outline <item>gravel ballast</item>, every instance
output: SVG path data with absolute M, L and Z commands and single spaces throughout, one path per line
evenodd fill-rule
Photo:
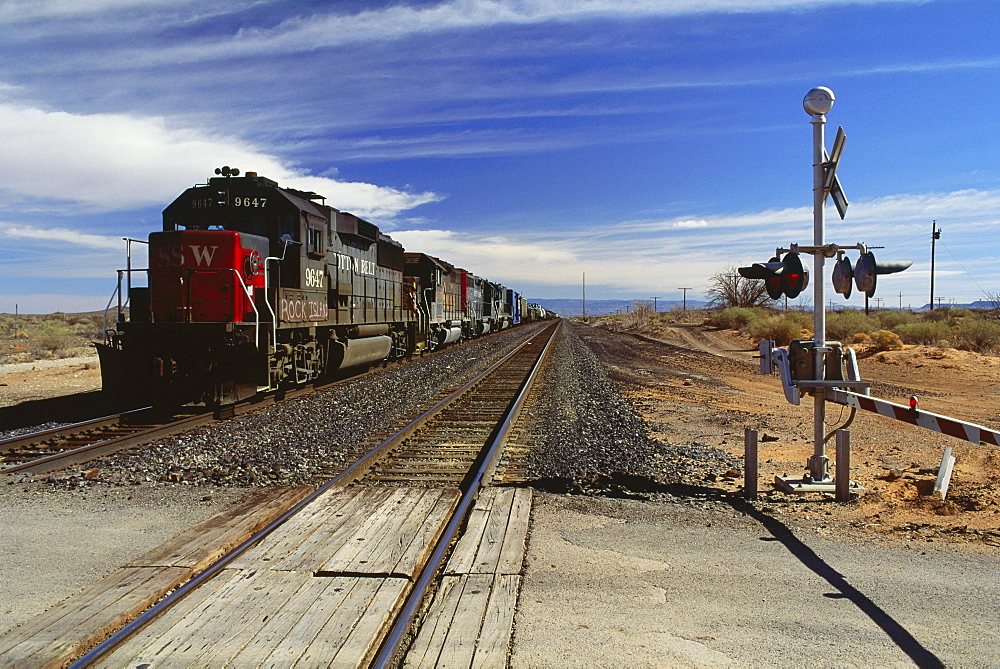
M 50 482 L 63 487 L 90 487 L 104 484 L 131 485 L 154 483 L 242 487 L 247 486 L 313 484 L 320 475 L 332 475 L 345 467 L 372 442 L 372 435 L 394 431 L 406 417 L 500 358 L 540 326 L 528 326 L 465 344 L 424 358 L 378 370 L 343 383 L 140 448 L 128 450 L 49 477 Z
M 649 427 L 609 378 L 601 363 L 580 335 L 588 335 L 594 328 L 565 322 L 541 380 L 546 392 L 535 407 L 536 421 L 532 431 L 545 436 L 529 457 L 528 477 L 547 480 L 546 488 L 565 486 L 567 491 L 604 493 L 610 490 L 641 492 L 650 492 L 667 485 L 692 484 L 703 480 L 707 472 L 728 472 L 740 464 L 720 449 L 702 446 L 696 441 L 677 444 L 651 438 Z

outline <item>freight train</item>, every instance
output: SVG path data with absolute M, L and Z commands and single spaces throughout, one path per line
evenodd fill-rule
M 517 292 L 425 253 L 410 253 L 369 221 L 327 205 L 323 196 L 286 187 L 255 173 L 224 167 L 205 183 L 189 188 L 163 211 L 163 229 L 148 236 L 148 269 L 118 271 L 117 314 L 98 349 L 105 392 L 166 403 L 201 402 L 214 406 L 234 403 L 266 390 L 303 384 L 330 376 L 336 370 L 405 357 L 518 325 L 528 305 Z M 539 316 L 537 309 L 531 309 L 531 320 Z

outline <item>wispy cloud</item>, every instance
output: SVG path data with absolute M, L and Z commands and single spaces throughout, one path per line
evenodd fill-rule
M 927 0 L 670 0 L 641 0 L 630 2 L 607 0 L 586 0 L 568 3 L 563 0 L 452 0 L 431 4 L 398 4 L 352 12 L 334 11 L 295 16 L 274 25 L 253 25 L 252 15 L 236 33 L 136 54 L 140 64 L 196 62 L 209 59 L 240 58 L 265 53 L 269 55 L 291 54 L 363 43 L 380 44 L 422 35 L 508 26 L 525 26 L 552 23 L 568 23 L 606 19 L 627 19 L 664 18 L 710 14 L 752 14 L 808 10 L 840 5 L 920 4 Z M 103 0 L 102 9 L 144 8 L 173 14 L 172 8 L 157 1 L 146 3 Z M 57 17 L 71 14 L 70 3 L 49 2 L 36 12 L 48 11 Z M 8 12 L 0 3 L 0 17 L 16 15 L 8 2 Z
M 44 228 L 28 225 L 0 222 L 0 237 L 24 240 L 43 240 L 49 243 L 54 242 L 62 246 L 67 245 L 98 249 L 106 249 L 121 250 L 123 246 L 122 238 L 103 235 L 88 234 L 80 231 L 62 227 Z

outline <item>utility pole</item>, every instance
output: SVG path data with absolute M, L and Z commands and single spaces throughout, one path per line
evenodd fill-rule
M 899 295 L 899 310 L 902 311 L 902 294 L 900 290 Z
M 941 230 L 936 227 L 936 220 L 932 220 L 932 243 L 931 264 L 930 287 L 930 308 L 934 310 L 934 283 L 935 261 L 935 244 L 937 239 L 940 239 Z
M 658 313 L 657 308 L 657 301 L 659 298 L 659 296 L 654 296 L 650 298 L 654 301 L 654 310 L 653 308 L 654 313 Z
M 683 292 L 683 308 L 682 306 L 683 313 L 686 313 L 686 293 L 687 291 L 693 289 L 689 287 L 681 287 L 677 289 L 684 291 Z
M 584 321 L 587 317 L 586 310 L 586 288 L 585 273 L 584 271 L 582 281 L 582 314 Z

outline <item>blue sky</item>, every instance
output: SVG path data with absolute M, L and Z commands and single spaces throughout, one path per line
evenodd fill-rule
M 935 295 L 962 303 L 1000 292 L 1000 106 L 1000 4 L 994 0 L 669 0 L 657 1 L 458 0 L 439 2 L 324 2 L 261 0 L 222 4 L 178 0 L 0 0 L 0 312 L 82 311 L 104 307 L 125 262 L 123 237 L 142 238 L 160 226 L 160 211 L 187 187 L 204 181 L 217 166 L 230 165 L 326 195 L 329 204 L 371 219 L 410 250 L 428 252 L 538 298 L 578 297 L 585 272 L 588 299 L 680 299 L 682 285 L 698 300 L 713 273 L 768 258 L 777 246 L 812 243 L 811 128 L 801 100 L 812 86 L 828 85 L 838 98 L 827 118 L 828 147 L 839 124 L 849 135 L 838 173 L 851 204 L 844 222 L 828 207 L 827 242 L 886 246 L 876 257 L 915 260 L 910 271 L 881 279 L 877 295 L 887 304 L 921 306 L 929 300 L 931 221 L 943 229 L 936 256 Z M 827 301 L 860 306 L 863 296 L 846 301 L 827 288 Z

